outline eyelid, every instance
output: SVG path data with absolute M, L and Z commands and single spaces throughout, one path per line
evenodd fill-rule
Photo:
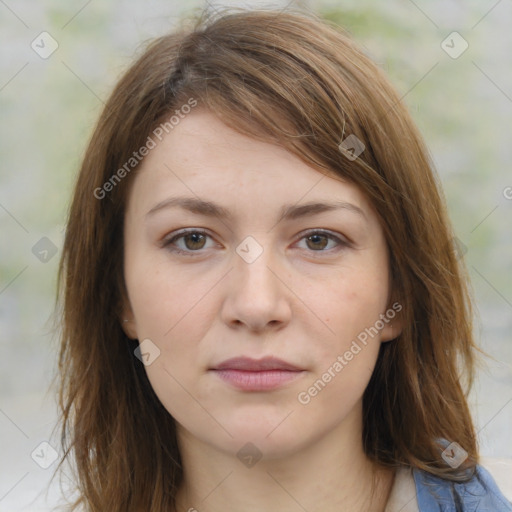
M 299 240 L 309 235 L 317 234 L 321 234 L 331 239 L 338 240 L 340 244 L 349 245 L 353 245 L 353 242 L 346 236 L 336 232 L 331 231 L 326 229 L 318 228 L 311 228 L 299 234 L 297 240 Z M 322 252 L 321 250 L 316 252 Z
M 329 254 L 333 251 L 337 251 L 345 247 L 353 247 L 353 242 L 343 235 L 335 233 L 325 229 L 319 228 L 312 228 L 300 233 L 294 243 L 296 243 L 309 236 L 319 234 L 337 242 L 337 247 L 333 249 L 316 251 L 312 250 L 309 250 L 310 253 Z M 175 232 L 174 232 L 162 239 L 161 244 L 162 248 L 167 248 L 175 241 L 189 234 L 197 233 L 213 239 L 215 238 L 206 230 L 202 228 L 186 228 Z M 203 250 L 201 249 L 196 251 L 190 250 L 183 250 L 176 247 L 173 247 L 170 251 L 180 254 L 183 254 L 193 256 L 194 253 L 201 254 Z
M 165 237 L 161 240 L 160 244 L 162 248 L 168 248 L 174 241 L 179 239 L 189 234 L 197 233 L 211 238 L 212 239 L 214 238 L 208 231 L 202 228 L 186 228 L 172 233 Z M 173 252 L 185 254 L 201 253 L 201 250 L 193 251 L 186 251 L 175 247 L 169 250 Z

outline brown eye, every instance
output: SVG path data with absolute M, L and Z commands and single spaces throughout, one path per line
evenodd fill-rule
M 185 246 L 190 250 L 199 249 L 203 248 L 205 241 L 205 236 L 202 234 L 193 232 L 195 233 L 191 233 L 181 236 L 185 242 Z
M 191 253 L 198 252 L 203 248 L 204 250 L 207 238 L 212 238 L 206 232 L 199 230 L 191 230 L 189 231 L 182 232 L 164 241 L 162 245 L 170 251 L 183 254 L 192 255 Z M 183 243 L 178 244 L 180 241 Z
M 309 236 L 305 239 L 308 241 L 311 241 L 313 246 L 308 245 L 309 248 L 316 249 L 323 249 L 327 246 L 328 242 L 328 237 L 322 234 L 314 234 Z
M 347 247 L 350 245 L 348 241 L 333 234 L 329 232 L 319 231 L 315 231 L 308 234 L 304 235 L 301 240 L 306 240 L 306 248 L 311 251 L 315 252 L 326 253 L 343 247 Z M 326 249 L 326 248 L 330 242 L 334 242 L 334 246 L 332 246 Z

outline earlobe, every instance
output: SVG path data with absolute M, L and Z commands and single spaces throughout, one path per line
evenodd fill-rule
M 388 308 L 384 314 L 380 315 L 380 320 L 383 324 L 381 332 L 380 341 L 385 342 L 394 340 L 402 334 L 403 326 L 403 316 L 402 312 L 403 308 L 401 301 L 397 300 L 390 306 L 388 301 Z
M 395 319 L 388 324 L 386 324 L 382 330 L 381 335 L 381 342 L 386 342 L 391 341 L 397 338 L 402 332 L 402 328 L 401 321 L 397 319 Z
M 119 320 L 122 328 L 126 335 L 131 339 L 138 339 L 136 326 L 134 316 L 132 311 L 130 307 L 124 307 Z
M 400 315 L 394 315 L 390 318 L 387 314 L 382 321 L 384 325 L 381 332 L 380 340 L 384 342 L 389 341 L 395 340 L 402 332 L 403 327 L 402 324 L 402 319 Z

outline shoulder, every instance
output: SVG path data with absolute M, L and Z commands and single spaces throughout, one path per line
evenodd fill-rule
M 459 512 L 477 511 L 482 512 L 512 512 L 512 503 L 504 495 L 499 488 L 490 472 L 480 464 L 475 467 L 474 475 L 469 481 L 459 483 L 440 478 L 424 471 L 414 468 L 413 473 L 416 489 L 417 498 L 420 511 Z

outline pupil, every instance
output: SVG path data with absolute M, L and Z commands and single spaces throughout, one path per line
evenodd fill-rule
M 198 233 L 192 233 L 194 234 L 190 234 L 189 237 L 192 238 L 192 244 L 201 243 L 196 239 L 204 236 Z
M 315 244 L 317 244 L 319 238 L 324 240 L 324 242 L 321 247 L 322 248 L 324 248 L 326 245 L 326 238 L 322 235 L 312 235 L 308 238 Z

